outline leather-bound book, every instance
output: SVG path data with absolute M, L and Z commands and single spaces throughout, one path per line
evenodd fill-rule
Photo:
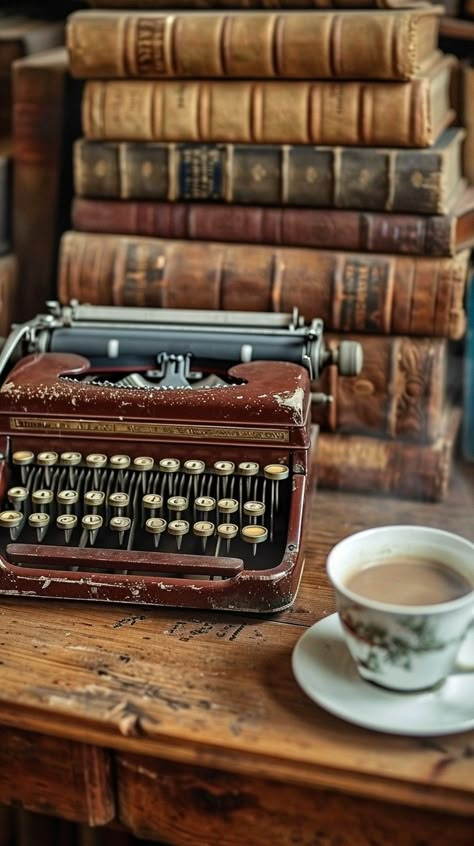
M 406 82 L 364 81 L 334 81 L 184 80 L 100 80 L 87 82 L 84 89 L 82 119 L 84 135 L 91 140 L 213 142 L 421 147 L 430 146 L 453 119 L 449 93 L 451 73 L 455 63 L 454 57 L 444 56 L 432 65 L 430 72 Z
M 167 0 L 88 0 L 90 6 L 98 8 L 112 8 L 169 9 L 171 4 L 173 8 L 267 8 L 325 8 L 329 7 L 340 8 L 373 8 L 377 9 L 394 8 L 410 8 L 414 6 L 425 5 L 419 0 L 173 0 L 172 4 Z
M 14 248 L 18 258 L 22 287 L 17 319 L 24 320 L 43 310 L 45 301 L 54 293 L 57 252 L 60 232 L 69 225 L 69 210 L 72 196 L 71 171 L 72 143 L 79 133 L 80 109 L 79 82 L 71 80 L 68 75 L 66 49 L 60 47 L 15 62 L 13 76 L 14 114 L 13 138 L 14 142 L 13 227 Z
M 472 49 L 473 59 L 464 62 L 462 70 L 463 115 L 463 119 L 467 132 L 464 147 L 464 171 L 467 178 L 470 183 L 474 184 L 474 40 L 473 38 Z
M 18 279 L 18 269 L 16 257 L 12 254 L 7 254 L 0 257 L 0 338 L 4 338 L 9 334 L 14 318 L 14 312 L 15 300 L 17 295 Z
M 7 14 L 0 20 L 0 136 L 9 135 L 11 131 L 11 117 L 12 107 L 11 82 L 12 64 L 16 60 L 29 55 L 58 46 L 64 42 L 64 26 L 63 22 L 40 20 L 26 17 L 20 14 Z
M 138 235 L 165 238 L 243 242 L 317 248 L 434 256 L 451 256 L 460 250 L 474 246 L 474 186 L 464 191 L 449 213 L 444 215 L 419 215 L 324 209 L 293 208 L 195 203 L 112 200 L 98 200 L 75 197 L 72 209 L 72 226 L 82 231 Z
M 450 209 L 459 189 L 462 173 L 462 143 L 465 136 L 464 128 L 448 128 L 431 148 L 414 149 L 297 145 L 217 144 L 92 141 L 78 139 L 74 152 L 74 179 L 76 195 L 95 198 L 222 202 L 261 205 L 279 205 L 435 214 L 444 214 Z
M 448 407 L 443 414 L 439 436 L 430 444 L 416 444 L 399 439 L 388 439 L 372 436 L 320 432 L 315 459 L 315 473 L 318 488 L 393 496 L 417 500 L 442 501 L 446 495 L 452 473 L 453 459 L 462 413 L 459 407 Z
M 12 144 L 10 138 L 4 138 L 0 140 L 0 255 L 3 255 L 9 249 L 11 238 L 11 196 L 12 156 Z
M 440 5 L 415 10 L 381 11 L 376 15 L 371 11 L 265 11 L 149 12 L 108 12 L 80 11 L 68 17 L 67 36 L 71 73 L 80 78 L 209 78 L 382 79 L 410 79 L 432 60 L 437 47 Z
M 327 330 L 419 335 L 459 338 L 466 328 L 463 304 L 470 251 L 464 250 L 452 258 L 432 258 L 291 248 L 229 243 L 165 240 L 131 236 L 95 234 L 71 231 L 62 236 L 58 275 L 59 297 L 65 304 L 74 299 L 92 304 L 102 305 L 291 312 L 295 306 L 307 320 L 317 317 L 324 319 Z
M 350 333 L 346 335 L 325 332 L 326 342 L 330 347 L 339 345 L 341 340 L 348 338 L 361 342 L 364 354 L 364 361 L 361 373 L 356 377 L 340 377 L 335 366 L 325 370 L 317 384 L 316 391 L 322 390 L 333 397 L 333 402 L 325 404 L 312 403 L 312 420 L 327 431 L 349 434 L 374 435 L 430 444 L 439 436 L 442 413 L 446 398 L 447 374 L 447 341 L 438 338 L 398 336 L 373 336 Z

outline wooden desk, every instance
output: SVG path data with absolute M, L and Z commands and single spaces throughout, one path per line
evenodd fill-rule
M 405 738 L 359 729 L 323 711 L 306 698 L 293 679 L 290 663 L 292 650 L 303 629 L 335 609 L 324 571 L 325 556 L 336 541 L 363 527 L 399 522 L 432 524 L 474 538 L 474 467 L 457 468 L 449 502 L 437 505 L 320 492 L 314 498 L 305 574 L 294 608 L 271 619 L 133 607 L 5 599 L 0 604 L 0 795 L 5 803 L 23 801 L 25 807 L 99 825 L 115 818 L 139 835 L 179 846 L 438 846 L 471 846 L 474 841 L 474 732 L 430 739 Z

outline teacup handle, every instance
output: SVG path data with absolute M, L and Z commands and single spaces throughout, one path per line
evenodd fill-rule
M 458 659 L 457 659 L 454 665 L 453 669 L 450 674 L 454 674 L 454 675 L 474 672 L 474 663 L 469 664 Z M 467 632 L 474 627 L 474 614 L 467 628 Z M 464 638 L 463 641 L 464 644 Z

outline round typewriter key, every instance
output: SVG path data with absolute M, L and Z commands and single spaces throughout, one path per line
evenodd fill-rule
M 8 490 L 7 495 L 8 499 L 17 509 L 21 508 L 21 503 L 25 501 L 28 497 L 28 489 L 21 486 L 16 486 L 18 487 L 13 487 Z
M 94 453 L 86 456 L 86 464 L 87 466 L 95 469 L 104 467 L 107 463 L 107 456 L 103 454 L 98 454 Z
M 32 502 L 37 505 L 40 505 L 40 507 L 47 506 L 53 501 L 54 497 L 53 491 L 48 489 L 39 489 L 32 492 Z
M 219 554 L 221 540 L 225 540 L 226 544 L 227 554 L 229 554 L 231 540 L 238 536 L 239 528 L 236 524 L 230 523 L 222 523 L 217 526 L 217 540 L 215 554 L 217 557 Z
M 108 498 L 108 504 L 113 508 L 119 509 L 128 507 L 129 503 L 129 495 L 124 492 L 115 492 L 110 494 Z
M 58 529 L 64 531 L 64 539 L 66 543 L 69 543 L 71 536 L 72 532 L 77 525 L 78 519 L 76 515 L 72 514 L 62 514 L 57 517 L 56 521 L 56 525 Z
M 289 475 L 289 469 L 286 465 L 276 464 L 270 464 L 265 466 L 263 470 L 265 478 L 274 481 L 281 481 L 287 479 Z
M 265 512 L 265 505 L 263 502 L 253 501 L 248 501 L 244 503 L 243 508 L 244 513 L 252 518 L 255 518 L 263 516 Z
M 149 471 L 153 469 L 154 465 L 154 458 L 147 456 L 140 456 L 133 459 L 133 469 L 143 471 Z
M 253 545 L 253 555 L 256 555 L 256 545 L 267 540 L 268 534 L 266 527 L 252 524 L 244 527 L 241 530 L 241 537 L 244 541 Z
M 216 505 L 216 501 L 213 497 L 201 496 L 195 499 L 194 506 L 197 511 L 204 512 L 209 512 L 215 509 Z
M 109 463 L 111 468 L 116 469 L 122 470 L 126 469 L 130 466 L 131 460 L 130 456 L 117 454 L 110 457 Z
M 231 498 L 223 498 L 218 500 L 217 506 L 218 510 L 221 514 L 229 515 L 236 512 L 239 508 L 239 504 L 238 500 Z
M 174 520 L 168 523 L 168 532 L 172 535 L 176 537 L 177 549 L 180 550 L 183 536 L 189 532 L 189 522 L 182 520 Z
M 45 452 L 47 451 L 38 453 L 37 458 L 37 463 L 42 466 L 52 466 L 56 464 L 59 458 L 58 453 L 54 452 Z
M 217 475 L 224 476 L 231 475 L 235 470 L 235 464 L 230 461 L 216 461 L 213 466 L 215 472 Z
M 144 495 L 142 499 L 142 504 L 145 510 L 153 512 L 161 508 L 163 504 L 163 500 L 162 496 L 157 494 L 150 493 Z
M 259 470 L 259 464 L 255 462 L 241 462 L 238 466 L 238 473 L 245 477 L 250 477 L 258 474 Z
M 169 510 L 175 512 L 178 516 L 181 512 L 186 510 L 188 506 L 188 500 L 186 497 L 178 496 L 174 496 L 167 499 L 167 506 Z
M 103 523 L 103 519 L 100 515 L 94 514 L 87 514 L 82 517 L 81 524 L 83 528 L 89 532 L 89 541 L 91 545 L 93 545 L 97 536 L 98 531 L 102 527 Z
M 159 469 L 164 472 L 173 473 L 179 471 L 180 467 L 180 460 L 173 458 L 166 458 L 160 460 L 159 465 Z
M 13 452 L 12 458 L 13 464 L 21 466 L 25 466 L 33 463 L 35 459 L 35 456 L 33 452 L 25 450 L 20 451 Z
M 19 512 L 14 510 L 0 512 L 0 527 L 14 529 L 18 527 L 23 519 L 23 515 Z
M 110 530 L 114 532 L 118 532 L 119 544 L 122 544 L 124 538 L 125 532 L 129 530 L 131 525 L 131 519 L 128 517 L 116 516 L 110 519 L 109 526 Z
M 151 517 L 146 520 L 145 525 L 145 531 L 153 535 L 154 544 L 155 548 L 158 548 L 161 535 L 167 528 L 167 521 L 161 518 Z
M 78 452 L 72 452 L 68 451 L 60 454 L 60 463 L 63 465 L 72 467 L 80 464 L 82 460 L 82 454 Z
M 202 546 L 202 550 L 204 554 L 205 552 L 207 543 L 207 539 L 214 534 L 215 528 L 214 522 L 206 521 L 198 521 L 193 524 L 193 534 L 198 537 L 201 537 Z
M 49 525 L 50 521 L 50 515 L 46 513 L 40 512 L 34 512 L 29 515 L 28 522 L 30 527 L 36 529 L 38 543 L 42 541 L 45 535 Z
M 184 462 L 183 468 L 186 473 L 190 475 L 199 475 L 205 471 L 205 463 L 200 460 L 188 460 Z
M 67 507 L 73 505 L 77 503 L 79 498 L 78 491 L 70 489 L 64 490 L 58 492 L 56 497 L 59 504 Z
M 101 491 L 94 490 L 85 492 L 84 497 L 84 504 L 88 506 L 94 507 L 99 507 L 104 503 L 105 497 L 105 493 Z

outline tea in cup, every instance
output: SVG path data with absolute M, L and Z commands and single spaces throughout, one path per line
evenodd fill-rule
M 472 666 L 462 666 L 457 658 L 463 641 L 474 619 L 474 544 L 455 534 L 429 527 L 397 525 L 371 529 L 349 536 L 334 547 L 328 556 L 327 574 L 335 590 L 337 609 L 347 645 L 362 677 L 381 686 L 398 691 L 418 691 L 433 687 L 453 672 L 474 672 L 474 648 Z

